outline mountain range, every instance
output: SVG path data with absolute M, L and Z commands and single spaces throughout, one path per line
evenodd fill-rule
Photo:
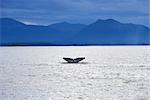
M 45 26 L 43 25 L 27 25 L 21 22 L 8 18 L 0 18 L 0 45 L 149 45 L 150 43 L 150 28 L 147 27 L 143 25 L 139 25 L 130 23 L 122 23 L 113 19 L 102 20 L 100 19 L 93 23 L 88 25 L 80 24 L 73 24 L 66 22 L 57 23 Z

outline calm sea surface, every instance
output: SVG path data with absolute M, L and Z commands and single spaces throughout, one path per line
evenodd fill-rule
M 0 47 L 0 100 L 150 100 L 150 46 L 84 46 L 54 47 L 56 46 L 48 47 L 42 47 Z M 74 58 L 79 57 L 85 57 L 85 60 L 78 64 L 67 64 L 62 58 L 65 57 L 70 57 Z

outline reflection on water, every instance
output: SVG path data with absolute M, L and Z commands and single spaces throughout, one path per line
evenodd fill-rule
M 85 62 L 73 63 L 64 62 L 60 62 L 60 64 L 91 64 L 89 62 Z

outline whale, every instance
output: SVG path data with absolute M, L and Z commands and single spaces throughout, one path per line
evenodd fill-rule
M 85 59 L 85 57 L 73 58 L 75 59 L 71 58 L 63 57 L 63 59 L 69 63 L 78 63 L 83 60 Z

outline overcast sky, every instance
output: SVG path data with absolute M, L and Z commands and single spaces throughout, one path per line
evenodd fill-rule
M 4 17 L 13 18 L 20 21 L 30 24 L 43 24 L 45 25 L 54 23 L 59 22 L 68 21 L 66 22 L 88 24 L 97 20 L 98 19 L 115 19 L 121 22 L 129 23 L 129 22 L 137 24 L 142 24 L 148 26 L 150 26 L 150 0 L 1 0 L 1 8 L 0 13 L 1 11 L 1 17 Z

